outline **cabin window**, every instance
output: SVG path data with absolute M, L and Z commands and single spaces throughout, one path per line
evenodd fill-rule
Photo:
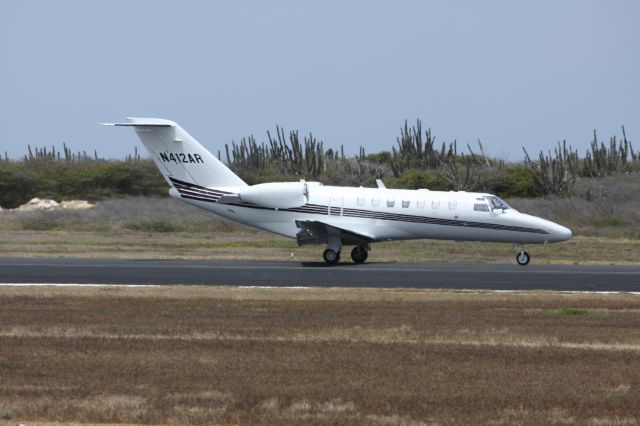
M 489 206 L 485 203 L 475 203 L 474 206 L 474 211 L 489 212 Z
M 390 208 L 394 207 L 395 203 L 395 199 L 388 199 L 387 202 L 387 207 Z
M 418 200 L 416 204 L 418 209 L 424 209 L 425 205 L 425 200 Z
M 371 201 L 372 208 L 373 207 L 378 207 L 380 204 L 380 199 L 373 198 Z
M 433 200 L 431 204 L 432 209 L 439 209 L 440 205 L 440 201 L 438 200 Z
M 402 200 L 402 208 L 409 208 L 410 204 L 410 200 Z
M 448 206 L 450 210 L 455 210 L 457 207 L 457 201 L 455 200 L 451 200 L 450 202 L 449 200 Z
M 364 206 L 365 202 L 365 198 L 363 197 L 358 197 L 357 200 L 357 205 L 360 206 Z

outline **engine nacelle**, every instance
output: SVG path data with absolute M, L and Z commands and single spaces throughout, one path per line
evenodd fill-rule
M 308 200 L 308 194 L 306 182 L 277 182 L 275 183 L 267 183 L 255 185 L 244 188 L 239 191 L 238 196 L 241 201 L 250 203 L 264 207 L 282 209 L 300 207 L 306 204 Z

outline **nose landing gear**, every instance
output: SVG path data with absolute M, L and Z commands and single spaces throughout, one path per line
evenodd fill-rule
M 516 259 L 517 263 L 521 266 L 525 266 L 529 264 L 530 260 L 530 256 L 526 251 L 525 252 L 523 247 L 521 247 L 520 252 L 516 255 Z

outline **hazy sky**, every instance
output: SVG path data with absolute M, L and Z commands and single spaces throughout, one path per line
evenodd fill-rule
M 0 0 L 0 122 L 3 136 L 0 149 L 15 158 L 25 153 L 27 144 L 40 146 L 66 143 L 74 150 L 98 151 L 102 156 L 117 158 L 132 152 L 138 142 L 132 130 L 98 127 L 102 121 L 123 121 L 126 116 L 173 118 L 214 153 L 228 142 L 253 134 L 261 141 L 276 124 L 316 136 L 332 148 L 344 144 L 346 152 L 353 153 L 363 144 L 368 153 L 391 148 L 405 119 L 421 118 L 441 142 L 456 139 L 464 145 L 481 139 L 490 154 L 513 160 L 521 160 L 523 144 L 530 152 L 553 147 L 562 138 L 584 151 L 595 127 L 603 138 L 620 133 L 621 123 L 640 150 L 640 2 L 636 1 L 353 1 L 90 1 L 48 1 Z

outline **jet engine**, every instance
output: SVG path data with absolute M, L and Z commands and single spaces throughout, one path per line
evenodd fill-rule
M 240 201 L 254 204 L 263 207 L 281 209 L 301 207 L 307 203 L 308 199 L 308 195 L 307 184 L 302 181 L 300 182 L 280 182 L 259 184 L 243 188 L 239 191 L 238 196 Z

